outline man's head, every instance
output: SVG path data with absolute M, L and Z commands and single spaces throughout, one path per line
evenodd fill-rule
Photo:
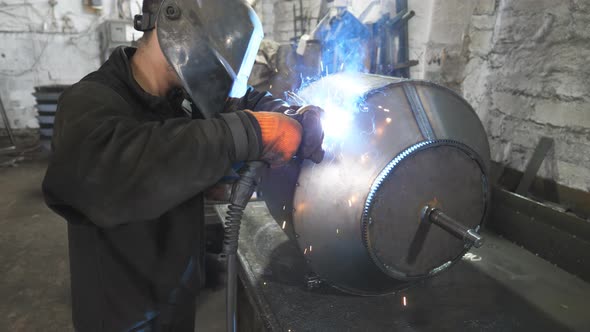
M 228 97 L 242 97 L 246 90 L 248 77 L 254 63 L 257 51 L 263 36 L 261 23 L 251 7 L 244 0 L 143 0 L 143 15 L 135 18 L 135 25 L 138 30 L 151 31 L 146 34 L 143 47 L 148 49 L 157 43 L 168 62 L 177 74 L 185 89 L 199 110 L 207 117 L 211 117 L 223 110 L 223 106 Z
M 132 64 L 134 76 L 137 82 L 148 92 L 155 95 L 166 95 L 170 89 L 175 88 L 182 87 L 183 85 L 179 77 L 164 55 L 160 46 L 155 28 L 155 23 L 159 7 L 163 0 L 144 0 L 143 5 L 143 15 L 136 16 L 134 24 L 136 29 L 144 32 L 144 34 L 138 42 L 138 49 L 133 57 Z

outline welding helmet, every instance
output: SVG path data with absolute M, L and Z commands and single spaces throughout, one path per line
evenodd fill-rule
M 244 0 L 163 0 L 156 15 L 147 13 L 135 19 L 135 28 L 145 31 L 156 28 L 158 38 L 161 49 L 168 61 L 179 77 L 186 91 L 203 116 L 210 118 L 221 112 L 228 98 L 242 98 L 246 92 L 248 78 L 251 72 L 263 35 L 261 22 L 251 7 Z

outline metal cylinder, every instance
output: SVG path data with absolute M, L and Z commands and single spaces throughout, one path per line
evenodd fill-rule
M 385 294 L 407 286 L 411 282 L 430 277 L 446 269 L 461 257 L 471 245 L 440 225 L 423 218 L 425 205 L 443 212 L 469 230 L 477 232 L 485 218 L 490 198 L 487 177 L 490 155 L 487 137 L 478 116 L 465 100 L 451 90 L 429 82 L 355 73 L 332 75 L 311 84 L 298 94 L 307 102 L 324 108 L 325 147 L 327 151 L 324 161 L 317 165 L 309 161 L 296 161 L 282 169 L 270 170 L 263 180 L 262 193 L 273 216 L 297 242 L 311 269 L 328 283 L 347 292 L 364 295 Z

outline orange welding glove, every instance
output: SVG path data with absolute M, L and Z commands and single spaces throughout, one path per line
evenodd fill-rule
M 291 160 L 297 152 L 301 143 L 302 137 L 302 127 L 297 121 L 281 113 L 269 112 L 254 112 L 247 110 L 256 120 L 259 124 L 262 141 L 262 152 L 261 159 L 269 163 L 273 167 L 283 166 Z
M 324 111 L 319 107 L 311 105 L 303 106 L 304 107 L 291 106 L 289 110 L 285 112 L 285 114 L 298 121 L 301 125 L 303 129 L 302 142 L 298 152 L 297 156 L 304 159 L 309 159 L 316 163 L 320 163 L 323 159 L 325 153 L 322 147 L 324 136 L 321 120 L 321 115 Z

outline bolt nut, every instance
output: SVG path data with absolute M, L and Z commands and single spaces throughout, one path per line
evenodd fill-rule
M 165 14 L 167 18 L 171 20 L 175 20 L 179 18 L 181 13 L 180 9 L 177 5 L 173 4 L 169 4 L 171 5 L 167 5 L 165 9 Z

